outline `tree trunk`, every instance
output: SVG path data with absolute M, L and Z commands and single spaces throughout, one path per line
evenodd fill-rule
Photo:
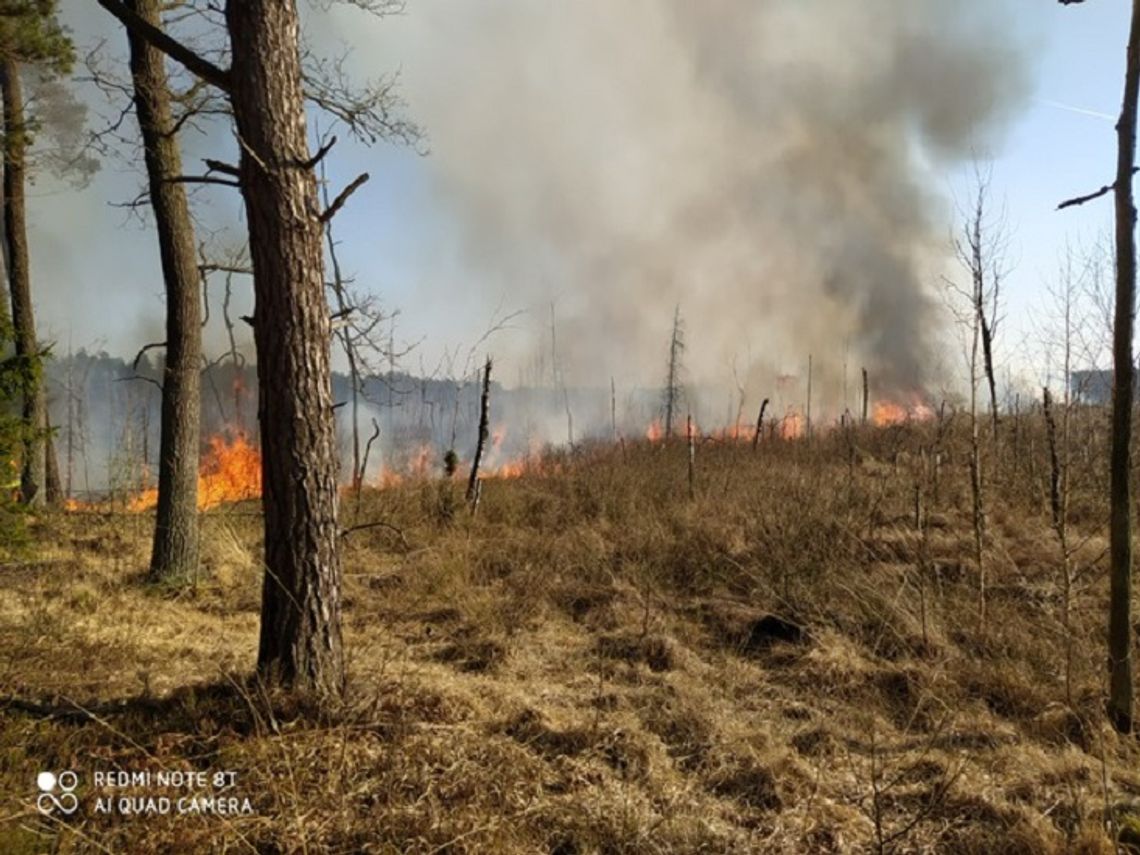
M 862 368 L 862 402 L 861 423 L 866 424 L 868 417 L 868 402 L 869 398 L 868 381 L 868 375 L 866 367 Z
M 474 455 L 466 493 L 466 499 L 474 511 L 477 501 L 479 481 L 479 467 L 486 443 L 489 436 L 489 410 L 490 382 L 492 367 L 492 360 L 488 357 L 484 369 L 477 443 Z
M 1132 562 L 1131 446 L 1133 383 L 1132 343 L 1134 324 L 1136 277 L 1135 237 L 1136 213 L 1132 191 L 1137 123 L 1137 102 L 1140 95 L 1140 0 L 1134 0 L 1121 116 L 1117 125 L 1118 143 L 1118 160 L 1114 194 L 1115 200 L 1116 285 L 1113 351 L 1114 363 L 1110 495 L 1110 550 L 1111 562 L 1110 607 L 1108 634 L 1110 672 L 1108 713 L 1113 726 L 1122 733 L 1130 733 L 1133 725 L 1132 637 L 1130 609 Z
M 45 406 L 45 488 L 46 502 L 50 505 L 59 505 L 63 500 L 63 490 L 56 452 L 53 431 L 47 406 Z
M 987 382 L 990 401 L 990 416 L 992 435 L 995 446 L 998 440 L 999 422 L 995 374 L 993 359 L 992 338 L 993 333 L 991 320 L 986 318 L 983 308 L 979 307 L 980 314 L 981 336 L 983 348 L 983 364 Z
M 193 228 L 183 185 L 169 180 L 182 173 L 181 155 L 173 124 L 164 54 L 128 29 L 136 112 L 144 145 L 151 206 L 157 231 L 166 295 L 166 350 L 163 376 L 158 498 L 150 567 L 151 579 L 164 582 L 183 582 L 195 577 L 199 567 L 198 480 L 200 429 L 201 302 Z M 132 9 L 152 25 L 161 27 L 160 0 L 127 0 Z
M 324 696 L 343 691 L 344 665 L 341 631 L 341 570 L 338 552 L 336 458 L 330 375 L 330 318 L 324 290 L 322 231 L 316 182 L 310 164 L 301 80 L 298 14 L 294 0 L 231 0 L 226 5 L 226 20 L 232 47 L 231 100 L 241 146 L 240 177 L 249 227 L 256 305 L 253 323 L 257 354 L 266 561 L 258 667 L 270 679 Z
M 44 426 L 46 422 L 46 410 L 39 350 L 36 339 L 31 294 L 25 199 L 27 133 L 19 65 L 14 59 L 0 59 L 0 96 L 3 102 L 4 175 L 3 182 L 4 239 L 7 248 L 8 274 L 16 355 L 26 366 L 22 386 L 22 421 L 26 435 L 23 443 L 20 500 L 28 505 L 43 505 L 45 498 L 45 459 Z

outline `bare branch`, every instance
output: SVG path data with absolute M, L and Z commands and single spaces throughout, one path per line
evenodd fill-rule
M 220 68 L 167 34 L 161 29 L 152 25 L 119 0 L 96 0 L 100 5 L 134 33 L 184 66 L 190 71 L 217 88 L 227 93 L 231 91 L 231 75 L 229 71 Z
M 327 210 L 320 215 L 319 222 L 326 223 L 331 220 L 347 201 L 350 196 L 361 186 L 368 181 L 370 177 L 368 173 L 362 173 L 341 192 L 334 200 Z
M 203 161 L 210 171 L 220 172 L 235 177 L 240 177 L 240 171 L 237 167 L 227 163 L 213 159 L 205 158 Z
M 316 153 L 307 161 L 303 163 L 303 169 L 313 169 L 321 162 L 337 142 L 337 137 L 333 135 L 326 144 L 322 145 Z
M 169 183 L 182 184 L 208 184 L 226 186 L 240 188 L 242 184 L 238 181 L 206 175 L 202 176 L 184 175 L 182 176 L 177 176 L 166 179 Z

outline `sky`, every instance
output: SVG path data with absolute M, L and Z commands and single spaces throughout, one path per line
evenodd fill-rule
M 558 327 L 557 357 L 567 383 L 655 383 L 676 306 L 685 318 L 695 381 L 763 365 L 746 384 L 800 371 L 804 349 L 835 366 L 860 347 L 900 384 L 934 382 L 895 363 L 957 358 L 938 308 L 942 277 L 959 275 L 947 261 L 956 204 L 968 194 L 972 172 L 965 145 L 990 164 L 994 195 L 1007 211 L 1011 246 L 1000 360 L 1025 386 L 1040 383 L 1043 370 L 1031 345 L 1045 293 L 1066 244 L 1091 244 L 1111 223 L 1111 199 L 1058 213 L 1057 202 L 1111 183 L 1115 160 L 1114 115 L 1119 111 L 1128 7 L 1120 0 L 1065 6 L 1043 0 L 966 0 L 914 15 L 890 50 L 939 49 L 940 27 L 981 51 L 970 60 L 997 80 L 975 79 L 951 56 L 945 80 L 891 81 L 890 96 L 908 100 L 902 140 L 858 162 L 849 158 L 881 137 L 859 135 L 860 113 L 847 114 L 848 80 L 868 123 L 895 121 L 875 100 L 881 81 L 866 70 L 885 49 L 876 36 L 879 22 L 842 16 L 909 15 L 906 1 L 809 0 L 804 5 L 850 38 L 831 46 L 808 13 L 763 14 L 753 42 L 743 27 L 716 27 L 753 4 L 717 0 L 678 27 L 654 0 L 624 4 L 620 13 L 590 15 L 525 0 L 496 0 L 483 5 L 410 0 L 403 15 L 372 22 L 353 10 L 307 15 L 311 43 L 331 54 L 350 48 L 349 67 L 366 76 L 399 72 L 404 115 L 426 131 L 420 150 L 385 143 L 370 148 L 342 140 L 329 160 L 332 192 L 365 170 L 372 176 L 335 220 L 342 261 L 360 288 L 397 312 L 396 344 L 414 346 L 402 363 L 410 372 L 469 370 L 486 350 L 504 355 L 503 383 L 549 378 L 551 303 Z M 132 199 L 143 182 L 136 156 L 115 158 L 80 192 L 41 177 L 29 195 L 33 278 L 41 336 L 74 348 L 103 349 L 126 356 L 162 337 L 162 284 L 149 222 L 113 205 Z M 832 191 L 854 195 L 851 217 L 876 222 L 871 240 L 884 245 L 908 222 L 904 212 L 879 220 L 875 205 L 921 206 L 922 229 L 911 241 L 903 285 L 868 302 L 858 292 L 836 296 L 824 281 L 831 268 L 801 263 L 815 248 L 809 224 L 821 216 L 785 177 L 783 156 L 751 160 L 758 145 L 779 150 L 789 132 L 822 116 L 821 127 L 852 135 L 821 167 L 841 177 L 822 185 L 824 216 Z M 210 187 L 194 195 L 213 247 L 240 244 L 241 210 L 235 191 Z M 64 16 L 82 47 L 104 40 L 111 65 L 124 37 L 94 4 L 68 0 Z M 972 88 L 993 86 L 999 106 L 984 113 L 976 132 L 938 129 Z M 909 300 L 923 317 L 901 346 L 882 341 L 891 327 L 860 340 L 858 332 Z M 901 177 L 848 189 L 844 171 L 881 170 L 883 154 L 915 161 Z M 223 129 L 184 139 L 188 166 L 233 144 Z M 797 75 L 799 53 L 815 58 L 802 85 L 780 87 L 778 75 Z M 830 235 L 821 256 L 843 258 L 842 270 L 861 262 Z M 748 169 L 693 167 L 705 158 L 748 159 Z M 776 80 L 771 93 L 744 101 L 737 90 Z M 856 271 L 846 289 L 876 288 L 878 273 L 863 280 Z M 116 108 L 91 100 L 92 124 Z M 765 322 L 748 327 L 738 316 L 761 314 Z M 212 329 L 206 346 L 221 348 L 221 330 Z M 935 338 L 940 357 L 929 357 L 923 341 Z M 739 230 L 760 236 L 743 250 Z M 789 115 L 788 122 L 734 115 Z M 721 197 L 732 217 L 712 213 Z M 820 179 L 808 174 L 805 197 Z M 641 129 L 657 134 L 648 146 Z

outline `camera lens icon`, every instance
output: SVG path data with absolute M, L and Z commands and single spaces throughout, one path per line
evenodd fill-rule
M 36 780 L 39 793 L 37 800 L 37 808 L 42 814 L 49 815 L 57 811 L 65 815 L 69 815 L 75 812 L 79 805 L 78 798 L 74 792 L 78 784 L 78 774 L 69 770 L 56 774 L 50 771 L 43 771 L 38 774 Z

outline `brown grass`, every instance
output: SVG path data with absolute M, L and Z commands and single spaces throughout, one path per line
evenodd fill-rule
M 1085 567 L 1075 601 L 1073 703 L 1065 701 L 1056 540 L 1047 525 L 1045 447 L 1030 416 L 1022 416 L 1020 450 L 990 449 L 989 620 L 979 624 L 961 427 L 954 428 L 925 543 L 913 524 L 913 491 L 932 426 L 909 426 L 760 447 L 704 442 L 698 450 L 697 499 L 688 500 L 684 449 L 644 444 L 582 449 L 554 472 L 486 482 L 477 518 L 462 510 L 458 485 L 430 481 L 367 494 L 359 508 L 346 498 L 344 523 L 383 520 L 395 527 L 355 531 L 345 540 L 345 602 L 351 685 L 343 707 L 329 711 L 265 689 L 249 676 L 256 652 L 260 587 L 258 518 L 249 504 L 207 514 L 205 574 L 194 589 L 175 594 L 145 587 L 148 516 L 46 515 L 35 521 L 36 557 L 0 569 L 0 695 L 25 702 L 0 708 L 0 851 L 513 852 L 913 852 L 1010 853 L 1113 852 L 1110 834 L 1140 836 L 1140 751 L 1102 723 L 1103 627 L 1106 601 L 1101 474 L 1092 457 L 1074 477 L 1074 525 L 1085 542 L 1075 562 Z M 255 816 L 98 816 L 91 809 L 95 769 L 231 769 Z M 83 809 L 66 820 L 42 817 L 34 809 L 36 771 L 69 768 L 80 772 Z

